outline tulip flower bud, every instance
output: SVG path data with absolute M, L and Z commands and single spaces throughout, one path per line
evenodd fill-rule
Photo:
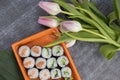
M 39 4 L 40 7 L 47 12 L 52 15 L 56 15 L 60 13 L 62 10 L 61 10 L 59 5 L 57 3 L 44 1 L 40 1 Z
M 82 28 L 82 27 L 80 23 L 76 21 L 65 21 L 61 23 L 61 29 L 62 29 L 67 32 L 78 32 L 83 29 Z
M 76 42 L 76 40 L 69 40 L 71 41 L 66 41 L 65 43 L 67 48 L 72 47 Z
M 39 17 L 38 22 L 39 23 L 45 26 L 53 28 L 58 27 L 59 23 L 57 20 L 51 18 L 43 17 Z

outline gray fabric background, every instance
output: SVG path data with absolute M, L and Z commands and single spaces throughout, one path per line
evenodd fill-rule
M 48 28 L 42 26 L 37 23 L 38 17 L 42 15 L 47 15 L 43 10 L 38 7 L 38 2 L 41 0 L 0 0 L 0 49 L 3 50 L 11 50 L 11 45 L 12 43 L 27 37 L 31 35 L 46 29 Z M 112 59 L 114 60 L 108 61 L 104 59 L 104 58 L 98 50 L 99 44 L 95 43 L 90 43 L 78 41 L 74 47 L 70 48 L 69 49 L 69 50 L 71 53 L 73 59 L 81 76 L 81 79 L 84 80 L 120 80 L 120 55 L 118 52 L 117 55 Z M 113 10 L 112 4 L 112 0 L 93 0 L 97 5 L 102 12 L 107 15 L 107 14 Z

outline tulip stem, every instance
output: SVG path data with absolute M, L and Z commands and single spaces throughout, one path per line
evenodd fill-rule
M 82 31 L 86 31 L 86 32 L 94 34 L 102 38 L 107 40 L 107 37 L 104 36 L 98 33 L 85 29 L 82 29 Z
M 69 15 L 75 15 L 73 14 L 65 11 L 61 11 L 61 13 Z
M 111 40 L 104 36 L 98 33 L 85 29 L 82 30 L 96 35 L 108 41 L 108 43 L 114 44 L 115 46 L 120 47 L 120 44 L 116 43 L 115 41 Z

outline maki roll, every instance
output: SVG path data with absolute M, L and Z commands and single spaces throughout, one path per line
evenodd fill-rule
M 58 45 L 56 47 L 55 45 L 52 49 L 52 52 L 53 56 L 59 56 L 63 55 L 64 50 L 63 50 L 62 46 Z
M 39 76 L 40 80 L 48 80 L 50 77 L 50 73 L 48 69 L 44 69 L 40 71 Z
M 35 64 L 35 60 L 31 57 L 28 57 L 24 59 L 23 62 L 24 67 L 28 69 L 31 68 L 33 68 Z
M 36 63 L 36 67 L 39 69 L 44 69 L 46 66 L 46 60 L 43 58 L 37 58 Z
M 64 66 L 68 65 L 69 62 L 67 57 L 63 56 L 62 56 L 58 58 L 57 61 L 58 65 L 61 67 L 66 67 Z
M 56 69 L 51 70 L 51 78 L 53 79 L 57 79 L 61 78 L 61 74 L 60 70 L 56 68 Z
M 34 57 L 39 57 L 41 54 L 41 47 L 39 46 L 33 46 L 31 49 L 31 55 Z
M 47 67 L 50 68 L 56 68 L 57 66 L 57 62 L 55 58 L 49 58 L 47 61 Z
M 30 48 L 28 46 L 24 45 L 25 46 L 21 46 L 18 51 L 19 56 L 22 57 L 28 57 L 30 54 Z
M 72 73 L 71 69 L 69 67 L 65 67 L 61 69 L 62 77 L 67 78 L 71 77 Z
M 30 79 L 34 79 L 38 78 L 38 71 L 39 73 L 38 69 L 34 68 L 30 68 L 32 69 L 28 69 L 28 75 Z
M 42 57 L 46 58 L 50 58 L 52 56 L 51 49 L 49 48 L 43 48 L 42 51 Z

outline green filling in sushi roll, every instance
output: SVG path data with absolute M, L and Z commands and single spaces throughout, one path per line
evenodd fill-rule
M 42 51 L 42 57 L 45 58 L 50 58 L 52 56 L 51 49 L 49 48 L 43 48 Z
M 58 71 L 56 69 L 54 72 L 55 78 L 58 77 Z
M 62 47 L 63 46 L 58 45 L 56 47 L 55 45 L 52 49 L 53 56 L 58 56 L 56 57 L 63 55 L 64 51 Z
M 47 61 L 47 67 L 50 68 L 56 68 L 57 66 L 57 62 L 55 58 L 49 58 Z
M 55 52 L 57 53 L 55 54 L 60 54 L 60 48 L 58 47 Z
M 48 48 L 46 48 L 46 52 L 47 56 L 49 56 L 49 52 Z
M 66 63 L 66 59 L 62 59 L 61 62 L 61 64 L 65 65 Z
M 69 77 L 70 78 L 72 74 L 72 72 L 70 68 L 69 67 L 65 67 L 61 69 L 62 77 L 67 78 Z
M 57 61 L 58 65 L 61 67 L 66 67 L 64 66 L 68 65 L 69 62 L 67 57 L 66 56 L 62 56 L 58 58 Z
M 64 71 L 65 76 L 69 75 L 69 72 L 68 71 Z
M 50 68 L 53 68 L 55 63 L 54 59 L 52 62 L 51 60 L 51 64 Z
M 51 78 L 53 79 L 57 79 L 61 78 L 61 74 L 60 70 L 56 68 L 56 69 L 51 70 Z

